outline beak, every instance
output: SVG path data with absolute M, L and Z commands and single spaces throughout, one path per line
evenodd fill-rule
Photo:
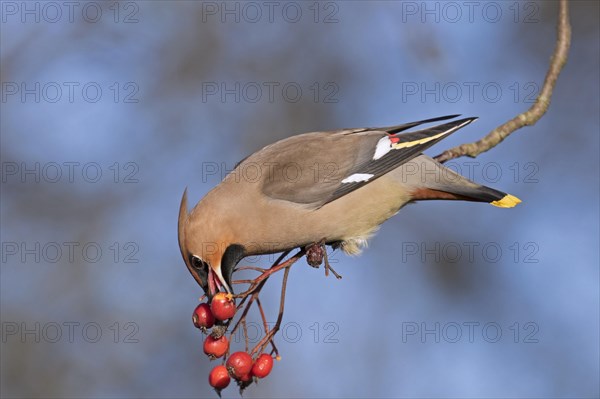
M 203 287 L 206 294 L 211 298 L 219 291 L 224 290 L 230 294 L 234 294 L 231 281 L 233 273 L 239 261 L 245 257 L 245 249 L 243 246 L 236 244 L 230 244 L 222 256 L 220 264 L 208 265 L 207 276 L 207 281 L 206 288 Z
M 209 271 L 208 282 L 209 294 L 211 297 L 215 294 L 222 289 L 225 289 L 227 293 L 231 294 L 232 292 L 229 284 L 222 275 L 221 268 L 214 269 L 210 266 Z

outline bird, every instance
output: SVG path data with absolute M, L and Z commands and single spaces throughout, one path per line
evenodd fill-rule
M 186 187 L 181 200 L 178 219 L 178 240 L 181 253 L 188 270 L 210 299 L 221 290 L 233 294 L 232 275 L 238 263 L 245 257 L 283 252 L 297 248 L 324 247 L 328 245 L 349 255 L 359 254 L 382 223 L 396 214 L 408 203 L 427 200 L 462 200 L 488 203 L 499 208 L 512 208 L 522 201 L 518 197 L 476 183 L 451 170 L 422 152 L 478 118 L 472 117 L 457 119 L 460 115 L 448 115 L 388 127 L 347 129 L 306 133 L 292 136 L 268 145 L 240 161 L 224 179 L 188 211 Z M 417 130 L 410 130 L 421 125 L 444 121 L 443 123 Z

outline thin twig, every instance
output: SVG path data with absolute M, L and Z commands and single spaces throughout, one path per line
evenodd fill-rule
M 256 301 L 263 323 L 265 333 L 266 335 L 269 331 L 268 325 L 264 311 L 264 310 L 260 301 L 259 296 L 258 298 L 257 296 Z M 270 342 L 272 346 L 272 350 L 271 354 L 275 353 L 277 357 L 278 356 L 280 355 L 277 348 L 273 340 L 271 338 Z
M 234 280 L 230 282 L 234 285 L 245 284 L 251 284 L 255 281 L 253 280 L 248 279 L 246 280 Z
M 234 271 L 251 270 L 262 272 L 260 273 L 267 271 L 267 269 L 262 268 L 258 267 L 248 266 L 242 266 L 244 267 L 239 267 Z
M 301 249 L 293 256 L 286 261 L 275 266 L 271 268 L 267 271 L 262 274 L 255 279 L 251 287 L 246 291 L 240 294 L 233 295 L 234 298 L 244 298 L 256 291 L 261 289 L 264 284 L 260 284 L 264 281 L 274 273 L 289 266 L 290 266 L 304 256 L 306 250 Z
M 273 339 L 270 340 L 270 341 L 272 348 L 271 352 L 270 353 L 271 355 L 275 354 L 276 357 L 279 361 L 279 353 L 278 349 L 275 344 Z
M 260 299 L 257 296 L 256 301 L 257 305 L 259 309 L 260 314 L 262 319 L 265 332 L 266 333 L 268 333 L 269 330 L 268 325 L 266 318 Z
M 279 329 L 283 317 L 287 280 L 290 268 L 294 264 L 306 254 L 306 250 L 302 248 L 295 254 L 284 262 L 283 260 L 291 251 L 289 250 L 282 253 L 272 265 L 269 269 L 265 269 L 250 267 L 244 268 L 263 272 L 259 276 L 252 280 L 236 280 L 232 282 L 235 284 L 250 284 L 249 288 L 244 292 L 240 294 L 233 295 L 234 298 L 241 298 L 240 302 L 237 306 L 237 310 L 243 310 L 239 318 L 230 332 L 230 341 L 241 325 L 242 325 L 246 348 L 246 352 L 249 352 L 249 345 L 246 320 L 248 313 L 254 302 L 257 304 L 265 329 L 265 335 L 254 348 L 250 352 L 251 356 L 263 352 L 268 344 L 271 344 L 272 348 L 271 354 L 275 353 L 277 358 L 279 358 L 279 352 L 274 342 L 273 338 Z M 266 317 L 261 303 L 259 297 L 260 292 L 270 276 L 284 268 L 279 314 L 278 318 L 273 328 L 269 329 Z M 230 319 L 227 326 L 233 321 Z M 226 355 L 228 357 L 229 348 Z
M 234 335 L 240 324 L 245 319 L 253 301 L 254 301 L 255 297 L 254 294 L 250 299 L 248 303 L 244 308 L 242 314 L 234 326 L 230 333 L 230 337 Z M 242 303 L 244 302 L 247 297 L 243 299 Z
M 248 352 L 249 348 L 249 343 L 247 329 L 246 319 L 244 318 L 242 321 L 243 332 L 245 341 L 245 351 Z
M 253 302 L 258 299 L 260 291 L 266 282 L 269 276 L 283 267 L 289 267 L 304 255 L 304 251 L 300 250 L 297 254 L 283 263 L 279 263 L 288 255 L 290 251 L 286 251 L 280 255 L 270 268 L 254 280 L 250 288 L 245 293 L 234 295 L 234 297 L 238 297 L 242 299 L 237 308 L 239 309 L 244 308 L 242 313 L 230 333 L 230 337 L 233 337 L 239 327 L 241 322 L 245 322 L 245 320 Z M 248 303 L 244 306 L 245 301 L 249 298 Z
M 273 336 L 276 334 L 280 327 L 283 316 L 284 311 L 285 299 L 287 280 L 290 269 L 292 265 L 290 264 L 285 268 L 284 273 L 282 284 L 282 289 L 281 293 L 280 306 L 278 318 L 274 326 L 261 340 L 252 350 L 250 354 L 252 356 L 258 353 L 262 353 L 269 342 L 271 342 Z
M 559 13 L 557 27 L 557 41 L 547 74 L 541 91 L 535 102 L 529 109 L 491 131 L 488 135 L 476 142 L 464 144 L 445 151 L 434 158 L 442 163 L 455 158 L 463 156 L 468 156 L 474 158 L 496 146 L 512 133 L 522 127 L 534 125 L 546 112 L 549 106 L 551 97 L 558 77 L 567 60 L 571 39 L 571 29 L 569 18 L 568 4 L 567 0 L 561 0 L 559 6 Z

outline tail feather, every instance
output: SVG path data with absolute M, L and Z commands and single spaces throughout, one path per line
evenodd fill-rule
M 414 180 L 406 182 L 413 187 L 412 196 L 412 200 L 425 200 L 442 199 L 471 201 L 488 203 L 494 206 L 502 208 L 512 208 L 522 201 L 515 196 L 486 186 L 480 185 L 456 173 L 430 158 L 422 155 L 416 158 L 413 162 L 417 164 L 417 170 L 421 172 L 415 174 L 418 178 L 411 176 Z
M 475 188 L 455 187 L 440 188 L 436 189 L 426 188 L 420 188 L 412 191 L 412 200 L 458 200 L 480 202 L 484 202 L 500 208 L 512 208 L 522 201 L 515 196 L 484 186 L 480 186 Z
M 521 202 L 521 200 L 515 196 L 503 192 L 486 186 L 473 186 L 475 187 L 467 186 L 455 185 L 446 188 L 444 191 L 463 197 L 467 200 L 488 203 L 494 206 L 504 208 L 512 208 Z

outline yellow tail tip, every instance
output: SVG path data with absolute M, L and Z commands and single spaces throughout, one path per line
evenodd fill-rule
M 520 199 L 515 196 L 508 194 L 501 199 L 496 201 L 491 202 L 490 204 L 497 207 L 506 208 L 511 208 L 522 202 Z

